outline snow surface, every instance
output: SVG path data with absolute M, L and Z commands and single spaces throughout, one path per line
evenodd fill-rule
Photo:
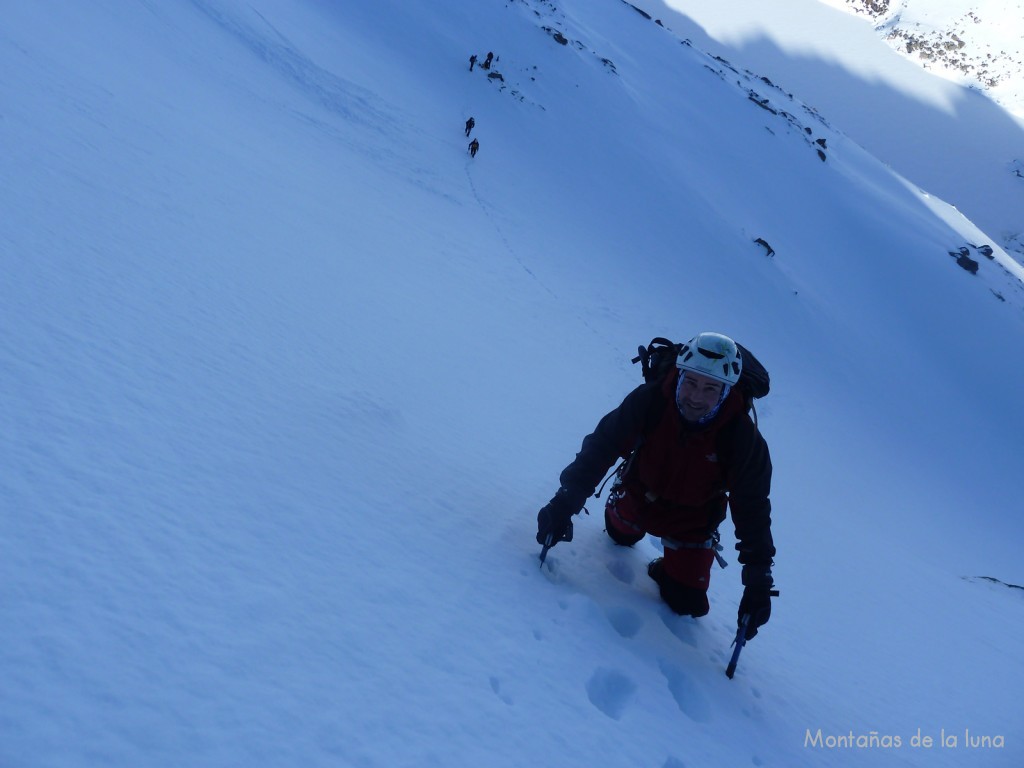
M 965 244 L 988 241 L 974 224 L 846 139 L 846 126 L 823 109 L 707 54 L 618 0 L 399 3 L 262 0 L 134 3 L 10 3 L 0 27 L 0 253 L 2 257 L 0 456 L 0 766 L 791 766 L 1020 766 L 1024 737 L 1018 697 L 1024 678 L 1020 494 L 1024 312 L 1022 271 L 997 247 L 990 261 Z M 712 613 L 699 621 L 670 614 L 644 573 L 658 542 L 617 550 L 601 530 L 599 501 L 539 570 L 534 519 L 585 435 L 638 382 L 633 350 L 656 334 L 682 338 L 705 328 L 733 334 L 771 369 L 774 390 L 757 411 L 773 455 L 778 587 L 772 621 L 744 650 L 735 680 L 724 677 L 740 591 L 736 564 L 712 577 Z M 468 70 L 468 54 L 494 51 L 504 83 Z M 473 114 L 482 150 L 470 162 L 462 123 Z M 981 265 L 971 276 L 948 253 L 963 246 Z M 851 90 L 866 113 L 877 107 L 865 91 Z M 928 157 L 926 141 L 898 151 Z
M 980 89 L 1009 111 L 1024 118 L 1024 3 L 1019 0 L 902 0 L 879 2 L 875 0 L 819 0 L 829 5 L 868 16 L 878 32 L 896 49 L 920 65 L 946 78 Z
M 770 13 L 759 0 L 720 0 L 714 4 L 687 0 L 635 0 L 664 25 L 701 48 L 768 78 L 824 115 L 834 127 L 921 188 L 955 206 L 984 231 L 990 240 L 1012 253 L 1024 265 L 1024 179 L 1017 170 L 1024 157 L 1024 115 L 1015 115 L 978 90 L 928 72 L 892 48 L 866 19 L 823 4 L 824 0 L 786 0 L 772 5 Z M 952 13 L 947 5 L 960 0 L 920 0 L 911 4 L 917 12 L 898 22 L 911 28 L 927 9 L 940 9 L 944 19 Z M 1018 8 L 1002 27 L 988 23 L 978 35 L 1001 29 L 1017 29 L 1024 38 L 1024 19 Z M 991 21 L 995 6 L 976 7 L 977 12 Z M 1024 72 L 1017 72 L 1014 82 L 1024 82 Z M 899 12 L 906 12 L 908 3 L 900 3 Z M 1000 46 L 999 40 L 989 39 L 990 46 Z M 897 14 L 895 2 L 889 10 Z

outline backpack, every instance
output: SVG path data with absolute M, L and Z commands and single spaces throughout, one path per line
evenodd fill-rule
M 663 337 L 655 337 L 648 346 L 639 345 L 638 355 L 631 360 L 632 364 L 641 363 L 644 381 L 648 383 L 662 380 L 675 364 L 683 344 L 675 343 Z M 748 411 L 753 407 L 753 400 L 766 396 L 770 389 L 770 378 L 768 372 L 752 353 L 737 342 L 736 345 L 742 358 L 742 370 L 737 386 L 743 395 Z
M 662 381 L 675 365 L 683 344 L 673 342 L 663 337 L 656 337 L 646 346 L 642 345 L 638 346 L 638 355 L 631 360 L 632 364 L 641 363 L 643 376 L 645 383 Z M 742 394 L 748 412 L 753 410 L 753 422 L 757 429 L 757 414 L 752 402 L 767 395 L 770 389 L 770 378 L 766 369 L 749 350 L 736 342 L 742 361 L 741 376 L 736 386 Z M 618 484 L 628 471 L 645 440 L 646 430 L 641 434 L 628 458 L 624 460 L 608 475 L 594 494 L 594 498 L 600 498 L 606 483 L 615 475 Z M 716 554 L 720 564 L 724 567 L 724 561 Z

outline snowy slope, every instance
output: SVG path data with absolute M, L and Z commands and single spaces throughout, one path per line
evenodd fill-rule
M 822 0 L 833 6 L 848 9 L 871 19 L 876 29 L 894 48 L 929 70 L 981 89 L 1015 115 L 1024 116 L 1024 4 L 1017 0 L 900 0 Z
M 618 0 L 398 3 L 197 0 L 191 4 L 37 3 L 8 8 L 0 34 L 0 202 L 3 401 L 0 407 L 0 583 L 0 766 L 445 765 L 1019 765 L 1024 735 L 1014 703 L 1024 675 L 1017 639 L 1021 630 L 1018 469 L 1024 301 L 1020 269 L 996 246 L 990 261 L 969 245 L 990 242 L 971 222 L 876 161 L 824 112 L 707 53 Z M 538 570 L 534 517 L 585 434 L 639 379 L 628 357 L 654 334 L 682 337 L 704 328 L 735 334 L 771 368 L 774 392 L 758 409 L 773 456 L 779 599 L 770 625 L 746 648 L 735 680 L 724 677 L 740 590 L 735 565 L 713 576 L 711 615 L 699 621 L 671 616 L 644 575 L 658 542 L 616 551 L 594 513 Z M 491 50 L 504 81 L 468 69 L 468 54 Z M 913 747 L 916 731 L 957 735 L 957 746 Z M 474 115 L 481 154 L 469 161 L 462 123 Z M 980 262 L 972 276 L 948 254 L 963 246 Z
M 1024 156 L 1024 121 L 960 78 L 956 82 L 925 69 L 890 46 L 867 20 L 816 0 L 788 0 L 766 12 L 762 3 L 751 0 L 725 0 L 714 4 L 677 0 L 636 0 L 674 32 L 739 67 L 766 76 L 827 117 L 841 131 L 913 183 L 955 206 L 993 240 L 1024 264 Z M 956 0 L 930 0 L 909 5 L 922 10 L 952 7 Z M 1008 13 L 1001 30 L 1022 29 L 1024 18 Z

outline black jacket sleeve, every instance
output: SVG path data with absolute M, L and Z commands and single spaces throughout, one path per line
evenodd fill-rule
M 772 466 L 767 443 L 747 414 L 742 414 L 730 425 L 723 445 L 727 455 L 729 499 L 729 504 L 735 528 L 740 564 L 769 565 L 776 553 L 771 530 L 771 506 L 769 498 L 772 474 Z
M 644 429 L 649 413 L 662 398 L 658 383 L 642 384 L 631 392 L 617 408 L 603 417 L 593 432 L 585 438 L 575 460 L 560 473 L 560 483 L 577 511 L 582 508 L 585 502 L 617 459 L 626 457 L 632 451 Z

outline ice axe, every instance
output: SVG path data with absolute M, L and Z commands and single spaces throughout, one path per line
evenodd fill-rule
M 750 618 L 750 614 L 744 614 L 740 619 L 736 636 L 733 643 L 734 649 L 729 663 L 726 669 L 726 674 L 729 679 L 733 678 L 740 654 L 746 642 L 746 631 Z
M 746 632 L 749 622 L 751 618 L 750 614 L 744 614 L 740 619 L 736 636 L 733 643 L 734 649 L 729 663 L 726 669 L 726 674 L 729 679 L 733 678 L 740 654 L 747 641 Z M 776 597 L 779 595 L 779 591 L 774 589 L 769 592 L 769 596 Z
M 546 537 L 543 546 L 542 550 L 540 554 L 540 567 L 542 570 L 548 551 L 553 545 L 553 539 L 552 534 L 549 533 Z
M 553 533 L 549 531 L 545 537 L 540 556 L 540 567 L 543 567 L 548 552 L 558 541 L 571 542 L 573 538 L 573 525 L 571 519 L 569 519 L 560 537 L 556 539 Z M 586 508 L 582 511 L 586 512 Z

